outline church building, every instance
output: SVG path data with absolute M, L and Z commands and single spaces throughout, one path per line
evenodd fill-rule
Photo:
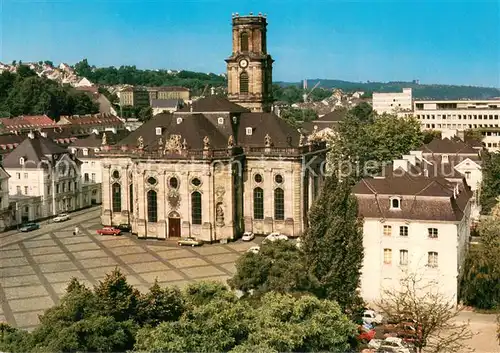
M 192 236 L 207 242 L 225 241 L 238 238 L 247 230 L 261 235 L 276 231 L 291 236 L 300 236 L 307 224 L 307 213 L 322 184 L 322 173 L 327 150 L 324 143 L 304 134 L 298 129 L 270 112 L 272 101 L 272 58 L 267 52 L 267 18 L 259 14 L 247 16 L 232 15 L 233 51 L 227 60 L 228 97 L 210 96 L 201 98 L 172 114 L 158 114 L 116 145 L 108 146 L 104 140 L 99 155 L 103 163 L 102 225 L 130 224 L 134 234 L 141 238 L 156 238 L 161 239 Z

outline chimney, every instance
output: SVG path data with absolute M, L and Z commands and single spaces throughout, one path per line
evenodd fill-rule
M 415 166 L 416 164 L 416 156 L 412 155 L 403 155 L 403 159 L 408 161 L 412 166 Z
M 31 131 L 28 133 L 28 137 L 31 139 L 34 139 L 35 138 L 35 134 Z
M 193 107 L 191 103 L 190 108 L 190 112 L 193 112 Z
M 408 171 L 409 161 L 404 159 L 393 160 L 393 171 L 397 170 L 399 168 L 403 169 L 404 171 Z

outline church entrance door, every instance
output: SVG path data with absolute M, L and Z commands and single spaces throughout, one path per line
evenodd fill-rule
M 168 236 L 169 238 L 176 237 L 180 237 L 181 233 L 180 222 L 180 218 L 170 218 L 168 219 L 169 229 Z

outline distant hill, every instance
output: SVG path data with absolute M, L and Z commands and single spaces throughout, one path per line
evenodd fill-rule
M 347 92 L 354 91 L 363 91 L 370 94 L 373 92 L 400 92 L 404 88 L 412 88 L 414 98 L 423 99 L 488 99 L 500 97 L 500 88 L 451 85 L 429 84 L 420 84 L 413 82 L 368 82 L 364 83 L 360 82 L 352 82 L 339 80 L 323 79 L 310 79 L 308 82 L 308 87 L 311 88 L 319 81 L 320 83 L 319 87 L 329 89 L 337 88 Z M 298 85 L 302 87 L 301 83 L 281 82 L 274 82 L 282 86 Z

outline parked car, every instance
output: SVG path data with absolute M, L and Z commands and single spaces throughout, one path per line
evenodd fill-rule
M 383 319 L 382 315 L 378 314 L 373 310 L 365 310 L 362 318 L 363 322 L 370 323 L 368 324 L 374 325 L 378 325 L 382 323 Z
M 97 230 L 97 234 L 102 235 L 119 235 L 121 234 L 121 230 L 114 227 L 104 227 L 101 229 Z
M 254 246 L 250 248 L 246 251 L 248 252 L 255 253 L 253 254 L 258 254 L 260 250 L 260 246 Z
M 23 232 L 28 232 L 39 229 L 40 227 L 40 225 L 32 222 L 33 223 L 27 223 L 22 226 L 21 225 L 20 231 Z
M 194 247 L 195 246 L 199 246 L 203 245 L 203 241 L 197 239 L 193 237 L 185 237 L 187 238 L 182 238 L 176 243 L 180 246 L 185 245 Z
M 61 213 L 63 214 L 60 214 L 53 219 L 54 222 L 63 222 L 69 220 L 70 218 L 69 214 L 65 213 Z
M 288 240 L 288 236 L 284 235 L 285 234 L 281 234 L 278 232 L 272 232 L 274 233 L 270 233 L 264 240 L 264 241 L 273 242 L 279 240 Z
M 117 226 L 117 230 L 118 229 L 123 232 L 130 232 L 131 230 L 131 226 L 128 224 L 121 224 Z
M 366 344 L 375 338 L 376 332 L 375 330 L 369 328 L 364 326 L 365 325 L 360 325 L 358 328 L 358 334 L 357 338 L 358 342 Z
M 252 232 L 245 232 L 242 237 L 242 241 L 250 241 L 254 239 L 255 237 L 254 233 Z

